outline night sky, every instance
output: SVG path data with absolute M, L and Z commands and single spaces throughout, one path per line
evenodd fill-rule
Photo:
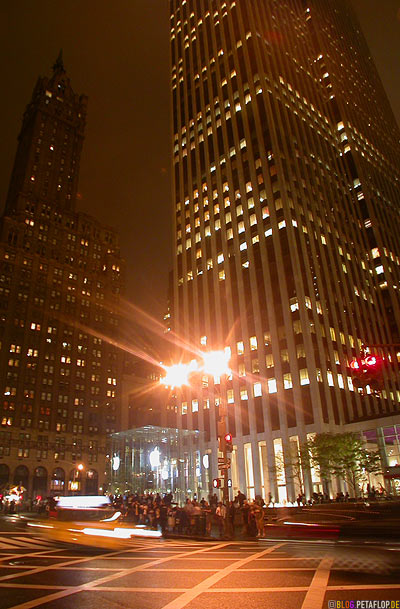
M 0 141 L 0 210 L 4 207 L 23 112 L 30 98 L 38 76 L 49 76 L 55 59 L 62 47 L 65 68 L 75 92 L 89 96 L 86 133 L 81 163 L 78 209 L 94 216 L 101 222 L 116 229 L 120 233 L 122 255 L 127 260 L 127 285 L 129 298 L 155 316 L 160 317 L 165 311 L 168 275 L 172 262 L 172 242 L 170 166 L 169 55 L 169 17 L 167 0 L 29 0 L 1 0 L 0 5 L 0 71 L 2 85 L 0 99 L 1 132 Z M 399 77 L 400 37 L 399 0 L 352 0 L 397 119 L 400 125 L 400 90 Z

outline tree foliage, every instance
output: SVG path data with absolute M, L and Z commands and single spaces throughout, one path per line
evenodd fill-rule
M 359 434 L 352 432 L 337 434 L 325 433 L 317 434 L 311 439 L 306 442 L 303 447 L 305 452 L 308 456 L 311 467 L 318 467 L 322 478 L 328 479 L 332 476 L 336 476 L 346 481 L 353 489 L 356 497 L 358 493 L 359 483 L 367 480 L 369 473 L 378 473 L 381 468 L 381 463 L 378 451 L 373 451 L 366 449 L 363 440 Z

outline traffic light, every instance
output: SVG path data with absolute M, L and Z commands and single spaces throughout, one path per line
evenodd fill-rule
M 218 477 L 217 479 L 213 479 L 213 488 L 220 488 L 221 486 L 221 481 Z
M 224 437 L 225 447 L 226 452 L 232 452 L 233 450 L 233 438 L 232 434 L 228 432 L 229 433 L 226 433 Z
M 352 372 L 356 374 L 361 372 L 361 360 L 357 359 L 353 359 L 350 363 L 349 365 L 352 371 Z
M 349 365 L 351 373 L 354 377 L 355 385 L 361 387 L 365 384 L 370 384 L 371 381 L 377 381 L 379 382 L 384 361 L 381 357 L 375 354 L 369 354 L 358 358 L 354 358 Z
M 373 374 L 379 373 L 382 367 L 383 363 L 383 361 L 379 356 L 375 355 L 368 355 L 367 357 L 366 355 L 364 362 L 365 362 L 365 366 L 368 371 L 369 372 Z

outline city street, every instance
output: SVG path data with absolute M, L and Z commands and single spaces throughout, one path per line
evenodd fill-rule
M 359 548 L 352 545 L 333 552 L 331 543 L 273 541 L 263 540 L 251 542 L 174 540 L 138 540 L 117 552 L 78 546 L 68 546 L 54 543 L 18 527 L 18 518 L 1 518 L 0 545 L 1 567 L 0 578 L 0 609 L 44 607 L 51 609 L 122 608 L 145 609 L 209 609 L 219 607 L 233 609 L 318 609 L 328 607 L 328 601 L 372 599 L 400 600 L 399 571 L 387 572 L 386 556 L 398 552 L 399 545 L 388 545 L 384 550 L 382 543 L 375 550 Z

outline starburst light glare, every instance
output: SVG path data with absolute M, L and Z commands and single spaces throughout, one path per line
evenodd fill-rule
M 163 366 L 166 373 L 164 377 L 160 379 L 160 383 L 168 387 L 179 387 L 183 385 L 189 385 L 189 375 L 194 372 L 198 369 L 198 364 L 195 359 L 187 364 L 180 363 L 173 365 L 169 367 Z
M 202 354 L 203 358 L 203 369 L 205 373 L 211 375 L 215 376 L 230 375 L 231 371 L 228 364 L 230 357 L 229 352 L 220 350 L 222 351 L 212 351 Z

